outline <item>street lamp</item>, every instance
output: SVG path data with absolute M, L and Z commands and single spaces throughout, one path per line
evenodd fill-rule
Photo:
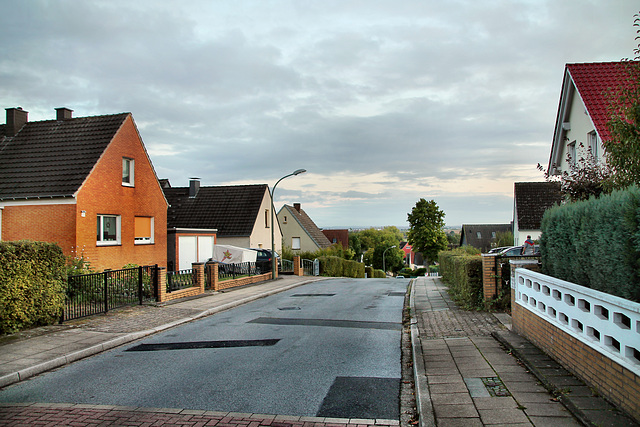
M 387 250 L 394 248 L 396 248 L 396 245 L 395 245 L 388 248 L 383 251 L 383 270 L 386 276 L 385 259 L 385 255 Z
M 271 212 L 271 226 L 272 230 L 271 235 L 271 245 L 272 255 L 271 253 L 272 261 L 272 279 L 275 279 L 277 270 L 277 260 L 275 254 L 275 241 L 274 232 L 275 234 L 274 212 L 275 208 L 274 203 L 274 194 L 276 187 L 280 181 L 286 178 L 291 176 L 295 176 L 306 172 L 306 169 L 298 169 L 293 172 L 289 174 L 284 176 L 278 180 L 270 191 L 271 203 L 272 207 Z

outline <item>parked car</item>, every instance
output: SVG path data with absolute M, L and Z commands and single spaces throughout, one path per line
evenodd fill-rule
M 271 261 L 272 257 L 271 256 L 271 250 L 269 249 L 265 249 L 259 248 L 261 249 L 250 248 L 253 250 L 258 252 L 256 261 L 258 262 L 263 261 Z M 275 253 L 276 258 L 280 258 L 277 252 L 275 252 Z
M 498 253 L 499 253 L 506 249 L 511 248 L 511 246 L 502 246 L 504 247 L 499 247 L 493 248 L 488 252 L 489 254 Z
M 513 247 L 508 247 L 497 253 L 500 256 L 506 257 L 523 256 L 522 252 L 523 248 L 523 246 L 511 246 Z M 539 245 L 534 245 L 534 254 L 532 255 L 540 255 L 540 252 Z

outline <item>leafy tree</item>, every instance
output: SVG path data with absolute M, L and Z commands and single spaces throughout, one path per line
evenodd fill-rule
M 626 60 L 624 70 L 626 78 L 615 90 L 609 93 L 610 102 L 609 109 L 610 119 L 607 124 L 611 135 L 610 140 L 603 140 L 606 161 L 611 169 L 612 173 L 606 184 L 609 189 L 623 189 L 633 184 L 640 185 L 640 43 L 634 51 L 635 55 L 634 60 Z M 636 40 L 640 40 L 640 12 L 634 16 L 634 26 L 638 27 Z
M 514 237 L 512 232 L 510 231 L 506 231 L 508 232 L 497 232 L 496 234 L 495 243 L 495 247 L 512 246 L 514 242 Z
M 366 265 L 374 265 L 374 252 L 378 246 L 385 249 L 391 246 L 395 246 L 399 247 L 400 242 L 405 238 L 402 233 L 396 226 L 388 226 L 381 229 L 371 228 L 356 232 L 350 233 L 350 248 L 354 251 L 356 259 L 359 259 L 360 255 L 364 255 L 364 261 Z M 382 257 L 377 268 L 382 268 Z
M 432 261 L 436 259 L 439 251 L 447 249 L 448 245 L 448 240 L 443 228 L 445 224 L 444 219 L 445 213 L 438 206 L 434 200 L 427 201 L 422 197 L 408 215 L 408 220 L 410 227 L 408 234 L 408 241 L 413 247 L 415 252 L 421 252 L 427 260 Z

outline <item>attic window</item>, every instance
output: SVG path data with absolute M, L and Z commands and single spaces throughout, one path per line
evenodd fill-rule
M 265 220 L 265 228 L 270 228 L 269 219 L 269 210 L 267 209 L 266 208 L 264 214 L 266 215 L 264 216 Z
M 477 234 L 477 238 L 480 239 L 482 238 L 481 232 L 479 231 L 475 234 Z
M 588 145 L 590 150 L 593 157 L 596 161 L 597 163 L 598 159 L 598 140 L 597 135 L 595 131 L 594 131 L 587 133 Z
M 284 216 L 284 218 L 283 223 L 286 224 L 287 222 L 287 216 Z
M 134 159 L 128 158 L 123 157 L 122 166 L 122 185 L 132 187 L 134 186 Z

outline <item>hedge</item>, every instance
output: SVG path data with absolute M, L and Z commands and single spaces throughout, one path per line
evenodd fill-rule
M 461 249 L 451 251 L 441 251 L 438 255 L 439 267 L 439 271 L 443 281 L 449 288 L 449 293 L 454 301 L 459 304 L 462 308 L 469 309 L 478 309 L 483 308 L 482 258 L 478 255 L 472 255 Z
M 596 199 L 557 206 L 546 211 L 541 222 L 542 235 L 540 240 L 542 272 L 554 277 L 640 303 L 640 189 L 635 186 L 623 191 L 616 191 L 609 195 L 603 195 Z
M 65 299 L 66 282 L 65 265 L 65 257 L 60 247 L 54 243 L 23 241 L 15 242 L 0 242 L 0 333 L 10 333 L 27 328 L 55 323 L 60 317 Z
M 355 261 L 347 260 L 339 257 L 331 256 L 325 256 L 317 258 L 320 262 L 320 274 L 324 276 L 333 277 L 340 277 L 363 278 L 365 277 L 365 268 L 364 264 Z

